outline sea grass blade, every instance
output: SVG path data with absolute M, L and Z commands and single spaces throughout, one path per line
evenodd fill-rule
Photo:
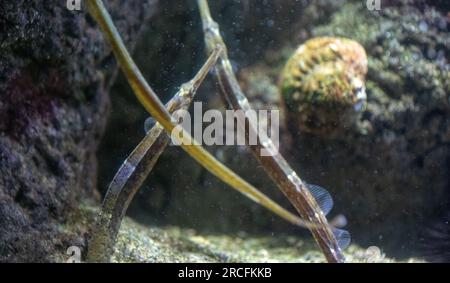
M 91 14 L 99 24 L 107 38 L 120 65 L 135 94 L 140 102 L 145 108 L 161 125 L 166 132 L 170 133 L 176 125 L 176 123 L 144 78 L 129 54 L 108 13 L 101 0 L 88 0 L 87 3 Z M 184 150 L 201 165 L 210 172 L 229 185 L 249 198 L 265 207 L 286 220 L 296 225 L 308 228 L 317 226 L 309 221 L 305 221 L 290 213 L 268 198 L 217 160 L 208 152 L 200 146 L 193 142 L 193 137 L 183 130 L 181 145 Z
M 262 165 L 265 170 L 271 177 L 303 218 L 322 225 L 312 228 L 311 231 L 317 243 L 328 262 L 345 262 L 344 256 L 329 225 L 325 216 L 304 183 L 286 161 L 274 146 L 273 142 L 267 137 L 261 137 L 257 130 L 257 125 L 254 125 L 251 120 L 246 119 L 246 126 L 249 130 L 257 134 L 258 142 L 256 146 L 249 146 L 252 152 Z M 233 109 L 247 111 L 252 109 L 246 97 L 240 87 L 233 71 L 227 53 L 226 46 L 220 34 L 219 27 L 217 23 L 212 18 L 207 0 L 197 0 L 197 2 L 202 20 L 207 50 L 209 51 L 219 45 L 224 49 L 220 59 L 216 67 L 216 73 L 222 94 Z M 261 150 L 263 149 L 274 154 L 271 156 L 261 156 Z

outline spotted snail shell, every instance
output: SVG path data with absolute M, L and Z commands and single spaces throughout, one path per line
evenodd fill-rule
M 366 107 L 366 98 L 364 81 L 367 70 L 367 57 L 364 48 L 358 43 L 350 39 L 334 37 L 321 37 L 308 40 L 298 48 L 286 64 L 282 72 L 280 80 L 280 93 L 287 115 L 288 124 L 301 131 L 321 135 L 331 135 L 349 127 L 357 114 Z

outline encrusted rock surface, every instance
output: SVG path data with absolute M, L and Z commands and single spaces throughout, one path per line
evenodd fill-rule
M 107 91 L 113 80 L 116 68 L 110 50 L 92 19 L 88 17 L 86 11 L 68 11 L 64 1 L 22 1 L 1 1 L 0 6 L 0 209 L 0 261 L 53 261 L 56 251 L 64 253 L 69 246 L 84 243 L 83 233 L 89 227 L 84 227 L 78 232 L 61 230 L 61 225 L 67 221 L 68 215 L 76 210 L 78 202 L 96 198 L 97 165 L 96 154 L 98 143 L 102 135 L 107 118 L 109 102 Z M 145 19 L 154 12 L 155 1 L 108 1 L 113 3 L 107 5 L 127 43 L 131 44 L 136 37 Z

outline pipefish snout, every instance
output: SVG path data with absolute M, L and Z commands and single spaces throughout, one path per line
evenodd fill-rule
M 349 39 L 336 37 L 319 37 L 308 40 L 298 48 L 287 62 L 281 74 L 280 81 L 280 92 L 289 123 L 295 129 L 323 136 L 335 134 L 351 126 L 358 114 L 365 109 L 367 97 L 366 97 L 364 80 L 367 72 L 367 56 L 363 47 L 355 41 Z

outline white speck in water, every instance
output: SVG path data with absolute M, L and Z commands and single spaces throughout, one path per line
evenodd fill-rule
M 428 30 L 428 25 L 425 21 L 421 21 L 419 25 L 419 27 L 420 31 L 425 32 L 429 31 Z

